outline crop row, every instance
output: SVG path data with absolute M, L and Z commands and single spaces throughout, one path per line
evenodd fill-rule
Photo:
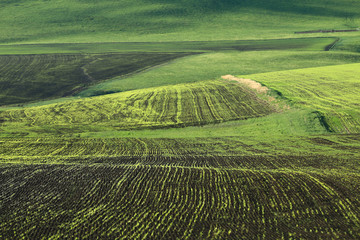
M 130 129 L 154 127 L 201 125 L 209 123 L 213 123 L 264 116 L 276 110 L 267 102 L 258 98 L 255 93 L 236 84 L 219 81 L 206 81 L 203 82 L 131 91 L 120 93 L 43 106 L 4 111 L 0 113 L 3 127 L 18 126 L 19 123 L 24 127 L 42 127 L 47 128 L 51 131 L 57 128 L 67 128 L 74 132 L 77 126 L 84 126 L 90 128 L 96 126 L 109 126 L 116 129 Z
M 78 237 L 85 239 L 95 238 L 164 239 L 196 239 L 205 238 L 236 239 L 240 237 L 250 239 L 312 238 L 321 239 L 339 238 L 344 239 L 354 239 L 360 236 L 360 230 L 358 193 L 353 193 L 352 197 L 346 197 L 352 186 L 340 181 L 335 181 L 330 177 L 292 171 L 221 170 L 217 169 L 176 167 L 145 166 L 59 165 L 12 165 L 0 165 L 0 184 L 2 190 L 0 196 L 0 238 L 5 239 L 23 238 L 36 239 L 47 239 L 54 237 L 62 239 Z M 359 186 L 360 179 L 358 175 L 351 177 L 353 186 Z
M 61 96 L 67 91 L 71 90 L 73 86 L 83 82 L 85 77 L 83 75 L 79 66 L 85 64 L 85 58 L 81 55 L 10 55 L 6 56 L 0 56 L 0 105 L 4 105 L 14 103 L 20 103 L 38 99 L 48 98 L 54 95 Z M 59 93 L 54 92 L 59 91 Z
M 181 53 L 126 53 L 122 54 L 50 54 L 28 55 L 0 55 L 0 105 L 16 103 L 22 103 L 37 100 L 42 100 L 48 98 L 61 97 L 65 95 L 69 95 L 91 84 L 113 77 L 127 74 L 138 71 L 145 68 L 163 63 L 176 58 L 188 55 Z
M 236 168 L 267 169 L 275 169 L 284 167 L 293 169 L 302 168 L 330 169 L 335 168 L 354 170 L 359 169 L 360 143 L 360 135 L 343 135 L 300 137 L 292 137 L 276 139 L 263 139 L 227 137 L 217 138 L 199 138 L 173 139 L 165 138 L 161 139 L 141 138 L 41 138 L 37 139 L 31 138 L 0 138 L 0 158 L 2 162 L 11 162 L 34 163 L 42 162 L 97 163 L 106 163 L 126 165 L 130 164 L 195 167 Z M 221 161 L 217 162 L 218 156 L 221 156 Z

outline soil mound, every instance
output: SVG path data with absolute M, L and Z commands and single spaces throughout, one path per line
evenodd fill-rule
M 232 75 L 225 75 L 221 77 L 222 79 L 236 81 L 242 84 L 247 86 L 248 87 L 256 90 L 257 92 L 262 93 L 266 93 L 270 90 L 267 87 L 263 86 L 259 83 L 250 79 L 239 78 Z

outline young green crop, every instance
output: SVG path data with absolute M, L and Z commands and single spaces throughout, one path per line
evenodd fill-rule
M 31 45 L 1 46 L 0 51 L 13 55 L 0 55 L 0 61 L 3 65 L 0 70 L 0 81 L 1 85 L 0 92 L 0 105 L 6 105 L 14 103 L 20 103 L 70 95 L 76 93 L 90 85 L 96 85 L 78 95 L 83 96 L 91 96 L 147 87 L 163 85 L 162 79 L 157 76 L 152 76 L 152 81 L 142 80 L 143 83 L 129 79 L 124 80 L 125 76 L 169 61 L 178 58 L 198 53 L 230 50 L 245 51 L 282 49 L 313 50 L 322 50 L 328 45 L 333 43 L 334 38 L 305 38 L 303 39 L 284 39 L 260 41 L 223 41 L 189 42 L 147 43 L 131 43 L 71 44 L 47 44 Z M 197 76 L 186 70 L 180 75 L 175 73 L 175 79 L 171 80 L 169 73 L 166 74 L 166 84 L 172 83 L 176 79 L 182 79 L 182 82 L 205 80 L 213 78 L 215 67 L 209 72 L 210 65 L 204 65 L 209 69 L 195 70 L 200 74 L 208 71 L 207 78 Z M 114 77 L 116 79 L 99 86 L 95 84 Z M 217 61 L 221 61 L 218 54 L 211 57 Z M 114 86 L 114 83 L 122 85 L 124 87 Z M 189 65 L 194 66 L 192 62 L 185 62 Z M 118 53 L 104 54 L 109 51 Z M 232 56 L 226 54 L 227 60 Z M 247 73 L 255 73 L 249 69 Z M 232 60 L 233 65 L 238 61 Z M 97 54 L 92 54 L 95 52 L 104 52 Z M 56 51 L 57 54 L 48 54 Z M 60 51 L 67 54 L 58 54 Z M 14 53 L 23 53 L 20 56 Z M 198 61 L 205 58 L 197 58 Z M 208 54 L 205 59 L 209 58 Z M 131 85 L 127 86 L 130 81 Z
M 359 82 L 360 80 L 360 64 L 347 64 L 343 65 L 285 71 L 271 73 L 248 75 L 247 77 L 260 82 L 281 93 L 283 97 L 288 98 L 296 106 L 304 108 L 308 108 L 322 112 L 325 116 L 325 120 L 329 130 L 344 133 L 360 133 L 360 111 L 358 105 L 360 98 L 359 92 L 360 88 Z
M 293 32 L 323 29 L 354 29 L 360 26 L 360 2 L 352 0 L 319 0 L 315 1 L 283 0 L 200 0 L 196 1 L 184 0 L 79 0 L 15 1 L 3 0 L 0 6 L 0 89 L 9 84 L 0 99 L 9 103 L 47 93 L 54 97 L 79 89 L 85 74 L 93 83 L 109 79 L 82 92 L 78 96 L 91 96 L 119 92 L 98 97 L 57 99 L 28 106 L 0 109 L 0 142 L 0 239 L 240 239 L 360 239 L 360 160 L 359 64 L 332 66 L 360 62 L 358 43 L 360 32 L 299 34 Z M 272 96 L 258 94 L 235 83 L 215 80 L 226 74 L 246 76 L 267 85 L 272 91 Z M 171 52 L 183 56 L 193 52 L 199 53 L 127 78 L 122 76 L 174 59 L 163 55 Z M 49 89 L 56 83 L 61 83 L 57 90 Z M 36 82 L 37 91 L 29 87 Z M 339 37 L 335 47 L 332 42 Z
M 110 127 L 113 129 L 122 130 L 148 128 L 181 127 L 198 125 L 264 116 L 276 111 L 276 107 L 268 102 L 257 97 L 255 93 L 237 84 L 217 80 L 196 83 L 146 89 L 125 92 L 90 98 L 83 99 L 48 105 L 11 110 L 0 112 L 3 130 L 0 134 L 14 133 L 21 129 L 22 133 L 30 132 L 59 134 L 78 133 L 85 131 L 99 130 Z
M 157 239 L 184 239 L 217 238 L 236 239 L 240 236 L 248 238 L 266 239 L 287 237 L 306 238 L 329 238 L 356 239 L 359 235 L 359 207 L 358 203 L 359 191 L 352 191 L 360 186 L 359 174 L 335 173 L 321 173 L 314 171 L 284 170 L 256 170 L 240 169 L 200 168 L 190 161 L 191 165 L 177 166 L 97 164 L 91 165 L 50 165 L 38 164 L 24 165 L 18 164 L 0 165 L 0 179 L 13 179 L 1 182 L 2 193 L 5 198 L 0 207 L 0 235 L 1 239 L 38 238 L 58 238 L 64 239 L 78 236 L 82 238 L 128 238 L 133 239 L 153 237 Z M 256 160 L 252 159 L 240 158 L 239 161 Z M 222 162 L 223 158 L 216 158 L 216 162 Z
M 92 164 L 96 163 L 130 165 L 137 163 L 143 165 L 179 166 L 195 164 L 199 167 L 224 168 L 238 169 L 242 168 L 251 169 L 271 169 L 276 168 L 299 169 L 314 169 L 323 170 L 340 169 L 356 173 L 360 168 L 360 162 L 356 160 L 360 153 L 360 134 L 344 135 L 326 135 L 294 136 L 284 135 L 262 136 L 258 134 L 248 136 L 212 137 L 203 136 L 175 138 L 170 136 L 163 138 L 132 137 L 128 138 L 55 138 L 51 137 L 33 138 L 0 138 L 0 158 L 2 163 L 19 163 L 36 164 L 41 163 L 54 164 Z M 221 162 L 217 162 L 215 158 L 222 158 Z

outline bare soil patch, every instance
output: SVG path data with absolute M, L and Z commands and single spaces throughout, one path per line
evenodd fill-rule
M 259 93 L 266 93 L 270 90 L 267 87 L 263 86 L 259 83 L 253 80 L 249 79 L 239 78 L 232 75 L 225 75 L 221 77 L 222 79 L 236 81 L 252 89 L 254 89 Z
M 220 78 L 230 81 L 235 81 L 251 89 L 257 90 L 255 91 L 262 96 L 261 98 L 269 102 L 272 102 L 275 107 L 276 110 L 282 112 L 282 111 L 290 109 L 290 106 L 283 102 L 279 101 L 277 101 L 275 97 L 269 95 L 270 89 L 267 87 L 260 84 L 260 83 L 250 79 L 240 78 L 236 77 L 232 75 L 225 75 Z

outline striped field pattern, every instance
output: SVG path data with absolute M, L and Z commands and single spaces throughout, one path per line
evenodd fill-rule
M 164 139 L 108 138 L 38 138 L 0 138 L 0 239 L 62 239 L 78 237 L 84 239 L 104 238 L 151 239 L 258 239 L 356 239 L 360 237 L 360 194 L 358 190 L 360 186 L 360 135 L 328 135 L 289 137 L 278 139 L 256 139 L 248 137 Z
M 215 123 L 264 116 L 276 111 L 274 107 L 268 102 L 257 97 L 255 92 L 236 84 L 215 80 L 195 83 L 170 86 L 131 91 L 49 105 L 0 112 L 0 118 L 5 129 L 14 126 L 21 126 L 25 129 L 30 127 L 42 127 L 72 129 L 76 131 L 76 127 L 110 126 L 115 129 L 160 128 L 158 127 L 203 125 L 209 123 Z
M 76 237 L 84 239 L 98 238 L 163 239 L 197 239 L 201 238 L 222 239 L 236 239 L 240 236 L 249 239 L 324 238 L 357 239 L 360 235 L 360 230 L 358 193 L 355 189 L 359 186 L 360 176 L 351 174 L 331 175 L 300 171 L 231 169 L 195 167 L 136 165 L 121 166 L 113 165 L 43 165 L 1 164 L 1 193 L 0 238 L 5 239 L 23 238 L 36 239 L 60 239 Z M 340 180 L 346 176 L 347 181 Z
M 247 77 L 260 82 L 271 88 L 280 91 L 282 95 L 290 100 L 299 107 L 306 108 L 310 108 L 321 112 L 325 117 L 330 129 L 335 132 L 346 133 L 360 133 L 360 109 L 359 105 L 360 99 L 360 64 L 351 64 L 303 69 L 275 72 L 270 73 L 249 75 Z
M 360 31 L 352 31 L 360 26 L 360 0 L 335 0 L 197 0 L 104 0 L 0 0 L 0 240 L 116 239 L 173 240 L 181 239 L 270 240 L 356 240 L 360 237 Z M 309 32 L 323 28 L 327 33 L 321 32 L 294 36 L 294 32 Z
M 190 54 L 182 53 L 124 53 L 112 54 L 39 54 L 17 55 L 0 55 L 0 106 L 3 105 L 33 101 L 37 101 L 51 98 L 67 96 L 77 92 L 91 84 L 117 76 L 121 76 L 139 71 L 157 65 L 167 62 L 176 58 L 185 56 Z
M 96 163 L 135 164 L 170 165 L 204 167 L 217 167 L 259 169 L 284 167 L 288 168 L 315 167 L 329 168 L 334 167 L 345 167 L 351 169 L 358 169 L 356 158 L 360 153 L 360 137 L 358 133 L 353 135 L 329 135 L 288 137 L 282 136 L 275 138 L 256 138 L 252 136 L 244 137 L 190 138 L 0 138 L 0 160 L 4 163 L 10 162 L 35 163 Z M 216 156 L 221 156 L 221 163 L 216 163 Z M 260 156 L 266 156 L 268 161 L 261 160 Z M 337 163 L 332 156 L 342 160 Z M 241 162 L 237 159 L 241 155 Z M 287 156 L 281 158 L 276 156 Z
M 69 238 L 90 239 L 295 239 L 360 239 L 360 136 L 357 132 L 358 123 L 342 120 L 335 124 L 336 114 L 351 113 L 352 119 L 356 121 L 358 103 L 356 65 L 335 66 L 350 71 L 342 83 L 344 94 L 328 85 L 335 76 L 330 70 L 326 76 L 324 68 L 268 73 L 268 78 L 259 74 L 251 77 L 282 93 L 288 101 L 276 99 L 271 102 L 269 96 L 259 94 L 234 82 L 217 80 L 144 89 L 112 94 L 41 106 L 11 109 L 0 112 L 0 134 L 7 136 L 0 139 L 0 239 L 65 239 Z M 84 133 L 94 131 L 133 130 L 175 127 L 181 131 L 189 131 L 179 127 L 196 126 L 189 129 L 209 129 L 202 125 L 217 123 L 213 128 L 221 131 L 233 127 L 244 127 L 240 121 L 227 121 L 249 119 L 256 135 L 202 138 L 194 136 L 163 138 L 140 137 L 134 138 L 94 138 L 66 137 L 66 133 Z M 260 134 L 265 126 L 275 126 L 282 123 L 277 117 L 288 119 L 290 128 L 303 123 L 323 125 L 331 130 L 341 132 L 341 126 L 354 134 L 331 134 L 321 130 L 322 135 L 299 135 L 295 136 Z M 292 110 L 281 110 L 281 101 L 292 104 Z M 286 81 L 295 81 L 292 89 Z M 19 137 L 17 131 L 28 137 Z M 35 133 L 40 135 L 36 138 L 30 136 Z M 298 118 L 306 118 L 297 123 Z M 276 124 L 265 123 L 267 120 Z
M 86 60 L 84 56 L 80 55 L 67 55 L 56 54 L 52 55 L 6 55 L 0 56 L 0 105 L 25 102 L 36 99 L 41 99 L 53 96 L 55 91 L 58 91 L 57 96 L 61 96 L 72 89 L 71 85 L 75 86 L 82 83 L 86 80 L 81 71 L 80 66 L 85 64 Z M 57 76 L 61 72 L 62 72 L 62 76 Z M 73 66 L 79 66 L 78 68 Z

